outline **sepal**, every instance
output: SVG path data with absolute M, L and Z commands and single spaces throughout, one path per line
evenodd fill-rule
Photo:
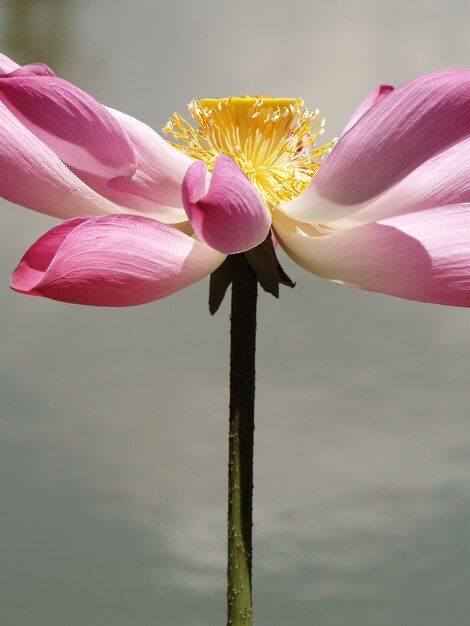
M 268 236 L 262 243 L 248 251 L 240 254 L 244 254 L 250 266 L 256 274 L 257 280 L 263 289 L 277 298 L 279 298 L 279 283 L 292 288 L 296 285 L 283 269 L 278 260 L 275 251 L 273 243 L 272 233 L 270 232 Z M 210 276 L 209 301 L 209 311 L 213 315 L 217 312 L 224 298 L 227 291 L 233 280 L 233 276 L 237 266 L 233 259 L 240 255 L 229 255 L 226 259 Z

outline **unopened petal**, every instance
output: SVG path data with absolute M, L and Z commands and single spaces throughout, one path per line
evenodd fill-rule
M 206 181 L 206 167 L 202 161 L 195 162 L 189 169 L 183 182 L 182 195 L 185 210 L 197 236 L 208 245 L 226 254 L 238 253 L 252 248 L 264 241 L 270 230 L 271 218 L 258 193 L 245 175 L 232 158 L 222 154 L 216 160 L 207 193 L 205 189 Z
M 274 224 L 281 245 L 294 260 L 307 270 L 325 278 L 367 290 L 379 292 L 407 299 L 440 304 L 470 307 L 470 203 L 431 209 L 360 226 L 343 231 L 326 234 L 314 226 L 296 221 L 280 213 L 276 213 Z
M 138 305 L 163 298 L 195 282 L 214 271 L 224 260 L 224 255 L 210 249 L 179 231 L 150 218 L 126 215 L 108 215 L 110 216 L 78 218 L 61 223 L 43 235 L 26 253 L 12 275 L 11 286 L 14 290 L 31 295 L 37 295 L 65 302 L 87 305 L 120 307 Z

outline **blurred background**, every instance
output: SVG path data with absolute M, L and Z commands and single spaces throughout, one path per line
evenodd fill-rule
M 163 301 L 127 310 L 91 309 L 20 296 L 8 290 L 8 275 L 30 243 L 56 221 L 2 201 L 0 239 L 0 623 L 9 626 L 220 626 L 225 623 L 225 532 L 228 341 L 228 302 L 213 319 L 207 311 L 208 280 Z M 409 302 L 329 284 L 281 258 L 297 287 L 283 290 L 279 302 L 263 293 L 260 298 L 255 476 L 254 581 L 255 624 L 269 626 L 434 626 L 467 624 L 470 607 L 470 417 L 469 413 L 470 311 Z M 326 138 L 337 136 L 357 103 L 379 82 L 395 84 L 436 68 L 469 66 L 470 4 L 464 0 L 395 2 L 368 0 L 287 3 L 279 0 L 171 0 L 0 0 L 0 49 L 20 62 L 43 61 L 108 105 L 128 112 L 159 130 L 173 111 L 183 112 L 189 99 L 247 93 L 303 97 L 312 110 L 318 106 L 327 119 Z

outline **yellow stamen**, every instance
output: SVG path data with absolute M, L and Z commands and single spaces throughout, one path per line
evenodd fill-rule
M 193 100 L 187 107 L 199 126 L 195 128 L 177 112 L 173 114 L 163 131 L 172 134 L 175 140 L 169 142 L 192 157 L 204 161 L 211 171 L 218 155 L 227 154 L 232 157 L 257 189 L 266 205 L 270 209 L 282 201 L 289 201 L 298 195 L 306 186 L 320 165 L 318 161 L 329 149 L 333 141 L 316 148 L 316 139 L 323 134 L 324 118 L 318 117 L 318 109 L 310 114 L 301 99 L 242 96 L 216 99 Z

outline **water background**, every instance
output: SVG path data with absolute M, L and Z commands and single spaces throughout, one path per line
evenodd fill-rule
M 207 280 L 158 303 L 127 310 L 91 309 L 20 296 L 8 290 L 8 276 L 27 246 L 56 221 L 2 201 L 0 225 L 0 620 L 1 626 L 219 626 L 225 623 L 225 516 L 228 348 L 228 303 L 212 319 L 207 311 Z M 294 290 L 283 289 L 279 302 L 264 293 L 260 298 L 257 395 L 254 596 L 257 626 L 464 626 L 470 613 L 470 421 L 469 409 L 470 313 L 466 310 L 419 304 L 346 288 L 317 279 L 283 257 L 283 264 L 298 284 Z M 157 129 L 192 98 L 246 93 L 300 96 L 327 116 L 327 138 L 337 135 L 360 100 L 379 83 L 399 84 L 416 75 L 442 67 L 468 67 L 470 6 L 467 2 L 332 0 L 327 3 L 244 0 L 155 1 L 141 0 L 0 0 L 0 48 L 20 62 L 44 61 L 107 104 L 141 118 Z

